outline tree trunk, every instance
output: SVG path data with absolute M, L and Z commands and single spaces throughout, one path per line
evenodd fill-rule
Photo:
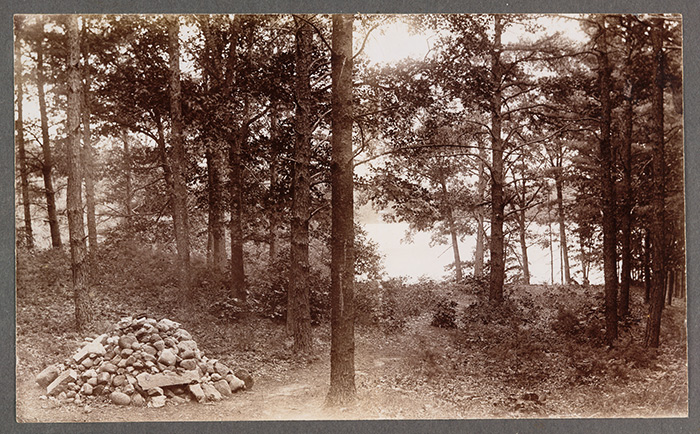
M 653 173 L 652 222 L 651 230 L 652 248 L 651 262 L 652 266 L 652 283 L 648 319 L 645 334 L 645 347 L 659 347 L 659 341 L 661 317 L 664 301 L 664 284 L 666 272 L 665 241 L 664 237 L 665 227 L 665 191 L 664 187 L 665 177 L 664 120 L 664 108 L 663 104 L 664 80 L 663 73 L 664 63 L 662 46 L 663 19 L 656 18 L 651 20 L 651 37 L 654 66 L 652 77 L 651 108 L 650 137 L 653 149 L 652 166 Z
M 209 215 L 212 247 L 212 264 L 215 269 L 222 271 L 226 264 L 227 259 L 226 246 L 224 191 L 225 184 L 224 180 L 225 162 L 225 155 L 222 147 L 222 143 L 213 139 L 208 142 L 209 148 L 208 153 L 209 157 L 208 161 L 209 177 Z
M 242 222 L 243 218 L 243 183 L 242 174 L 243 166 L 241 160 L 242 148 L 248 134 L 248 126 L 244 123 L 233 136 L 229 150 L 230 213 L 231 263 L 231 296 L 245 305 L 247 298 L 245 278 L 243 246 L 244 242 Z M 245 105 L 244 122 L 248 115 L 247 101 Z
M 633 109 L 632 102 L 633 92 L 629 70 L 632 66 L 628 53 L 623 71 L 625 81 L 624 86 L 623 112 L 621 128 L 622 132 L 621 161 L 622 168 L 621 207 L 620 227 L 621 231 L 621 254 L 622 258 L 618 312 L 621 317 L 626 317 L 629 313 L 629 293 L 631 282 L 631 263 L 632 259 L 631 246 L 632 172 L 631 151 L 633 120 Z
M 582 285 L 587 286 L 589 282 L 588 275 L 589 265 L 588 256 L 585 250 L 585 245 L 584 238 L 579 232 L 579 243 L 581 251 L 581 257 L 582 279 Z
M 310 161 L 311 119 L 312 101 L 310 79 L 310 70 L 312 50 L 312 28 L 305 20 L 311 17 L 303 17 L 298 20 L 296 29 L 295 90 L 296 103 L 295 124 L 296 137 L 294 151 L 290 237 L 290 257 L 287 326 L 294 340 L 293 352 L 297 354 L 309 352 L 312 346 L 309 292 L 309 227 L 311 200 L 309 167 Z
M 563 190 L 562 169 L 561 160 L 559 166 L 557 169 L 555 179 L 555 183 L 557 199 L 558 217 L 558 221 L 560 233 L 560 243 L 562 255 L 563 279 L 565 284 L 569 285 L 571 282 L 570 267 L 568 251 L 568 245 L 566 231 L 564 206 L 563 201 Z
M 443 211 L 445 220 L 446 220 L 451 237 L 454 261 L 456 282 L 461 283 L 463 279 L 458 242 L 458 236 L 449 194 L 444 174 L 441 170 L 440 176 L 441 175 L 440 181 L 443 197 L 444 207 Z
M 502 73 L 500 63 L 502 24 L 500 15 L 494 15 L 494 43 L 491 53 L 492 90 L 493 94 L 490 108 L 491 116 L 492 151 L 492 179 L 491 192 L 492 210 L 491 221 L 490 254 L 491 261 L 489 298 L 492 303 L 499 304 L 503 301 L 503 287 L 505 276 L 505 266 L 504 235 L 503 231 L 505 202 L 503 189 L 504 183 L 503 141 L 501 137 L 501 107 L 502 103 L 501 90 Z
M 14 70 L 16 91 L 17 117 L 15 123 L 16 143 L 18 155 L 17 154 L 20 176 L 20 184 L 24 217 L 24 236 L 23 243 L 28 249 L 32 249 L 34 245 L 30 205 L 28 176 L 24 135 L 23 114 L 23 101 L 24 97 L 23 82 L 23 75 L 21 46 L 23 19 L 20 15 L 15 15 L 15 42 L 14 46 L 15 66 L 15 72 Z
M 522 257 L 522 261 L 523 281 L 526 285 L 530 285 L 530 275 L 528 254 L 527 250 L 526 235 L 526 229 L 525 210 L 521 209 L 518 213 L 519 238 L 521 247 Z
M 279 130 L 278 120 L 279 112 L 279 107 L 273 104 L 273 109 L 271 113 L 271 120 L 270 166 L 269 179 L 270 182 L 269 195 L 268 217 L 269 221 L 268 235 L 269 241 L 269 262 L 268 266 L 271 272 L 275 272 L 275 265 L 277 261 L 280 223 L 280 200 L 278 191 L 280 180 L 279 169 L 280 171 L 280 163 L 279 159 L 280 155 Z
M 84 65 L 82 69 L 82 77 L 83 81 L 82 92 L 82 108 L 81 113 L 83 128 L 83 145 L 81 154 L 83 163 L 83 180 L 85 187 L 87 222 L 89 250 L 90 254 L 94 253 L 97 246 L 97 235 L 95 210 L 94 167 L 94 153 L 92 145 L 92 140 L 90 120 L 90 93 L 91 79 L 87 68 L 88 62 L 88 50 L 86 38 L 83 38 L 81 48 Z M 87 27 L 85 23 L 82 30 L 85 34 Z M 86 23 L 86 19 L 82 21 Z
M 643 267 L 645 292 L 644 299 L 645 304 L 648 304 L 650 301 L 651 287 L 652 286 L 650 269 L 650 258 L 651 254 L 650 245 L 650 234 L 648 229 L 645 230 L 644 245 L 644 262 Z
M 125 214 L 124 221 L 125 222 L 130 234 L 133 226 L 133 210 L 132 206 L 133 200 L 132 173 L 132 163 L 130 146 L 126 132 L 122 132 L 123 150 L 123 158 L 125 182 L 124 213 Z
M 337 406 L 354 401 L 356 397 L 354 360 L 354 253 L 353 198 L 353 161 L 352 138 L 353 114 L 352 84 L 353 60 L 352 48 L 354 19 L 352 15 L 332 15 L 332 46 L 331 67 L 332 89 L 332 151 L 331 174 L 332 197 L 331 276 L 331 363 L 330 386 L 326 404 Z
M 604 15 L 599 20 L 600 29 L 599 42 L 599 78 L 601 109 L 601 117 L 600 121 L 601 135 L 599 146 L 601 166 L 601 186 L 603 209 L 603 253 L 604 265 L 606 332 L 606 339 L 610 346 L 617 337 L 617 266 L 615 208 L 615 195 L 613 173 L 613 168 L 614 155 L 611 142 L 611 113 L 612 109 L 610 96 L 611 88 L 611 66 L 609 65 L 608 54 L 606 19 Z
M 69 79 L 67 124 L 68 140 L 68 167 L 67 208 L 71 259 L 72 279 L 74 295 L 76 324 L 78 332 L 83 332 L 90 326 L 93 316 L 92 300 L 89 293 L 86 265 L 86 251 L 81 191 L 80 140 L 80 101 L 81 87 L 79 67 L 80 52 L 77 15 L 69 15 L 67 23 L 67 30 L 69 42 L 69 62 L 68 67 Z
M 486 177 L 484 164 L 483 160 L 479 160 L 479 171 L 477 189 L 477 200 L 479 204 L 479 207 L 477 211 L 477 231 L 475 252 L 474 261 L 474 275 L 477 279 L 483 276 L 484 260 L 484 236 L 485 232 L 484 223 L 484 214 L 482 204 L 484 200 L 484 194 L 486 186 Z M 485 157 L 485 153 L 483 147 L 480 146 L 479 152 L 483 159 Z
M 170 103 L 172 158 L 171 164 L 172 182 L 172 198 L 171 203 L 176 242 L 180 267 L 180 283 L 182 291 L 190 291 L 190 255 L 188 217 L 187 213 L 186 166 L 186 155 L 182 135 L 181 90 L 179 60 L 180 62 L 179 29 L 179 16 L 175 15 L 167 19 L 168 25 L 170 84 Z
M 37 64 L 36 68 L 38 98 L 40 113 L 40 118 L 42 137 L 42 147 L 43 155 L 42 172 L 44 183 L 44 187 L 47 204 L 48 221 L 50 229 L 52 244 L 52 248 L 60 248 L 62 245 L 58 220 L 52 179 L 53 161 L 50 141 L 44 88 L 45 84 L 43 57 L 43 36 L 36 46 Z M 40 25 L 43 34 L 43 21 Z
M 675 283 L 675 275 L 674 271 L 670 270 L 668 273 L 668 286 L 667 299 L 667 303 L 669 306 L 672 305 L 672 300 Z

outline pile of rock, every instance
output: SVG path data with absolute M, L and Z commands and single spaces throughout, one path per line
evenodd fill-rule
M 123 318 L 114 326 L 112 331 L 92 339 L 88 338 L 83 347 L 64 363 L 49 366 L 36 376 L 36 382 L 46 389 L 46 396 L 64 402 L 82 403 L 100 396 L 108 396 L 114 404 L 123 405 L 162 407 L 168 402 L 178 404 L 193 400 L 198 402 L 217 401 L 229 397 L 236 391 L 251 388 L 254 381 L 247 371 L 241 369 L 234 371 L 219 361 L 204 356 L 191 335 L 176 322 L 166 319 L 157 320 L 144 316 Z

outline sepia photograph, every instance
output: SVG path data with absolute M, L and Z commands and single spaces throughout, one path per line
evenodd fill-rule
M 17 423 L 75 422 L 687 418 L 689 413 L 683 78 L 683 17 L 676 13 L 612 14 L 356 14 L 14 14 L 15 411 Z

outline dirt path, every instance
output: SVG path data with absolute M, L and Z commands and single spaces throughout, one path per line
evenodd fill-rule
M 104 403 L 78 406 L 71 404 L 56 406 L 41 397 L 43 390 L 31 380 L 19 382 L 17 388 L 18 405 L 17 409 L 18 421 L 27 422 L 188 421 L 248 420 L 373 419 L 416 417 L 431 418 L 459 417 L 453 408 L 430 397 L 420 396 L 416 391 L 397 388 L 390 385 L 390 376 L 400 364 L 405 363 L 406 352 L 400 347 L 402 342 L 375 338 L 369 339 L 358 339 L 356 355 L 356 380 L 358 399 L 356 403 L 346 408 L 329 409 L 324 406 L 330 372 L 328 356 L 310 361 L 308 365 L 290 370 L 284 379 L 257 377 L 255 385 L 251 390 L 238 393 L 231 398 L 220 402 L 199 404 L 193 402 L 177 405 L 169 403 L 163 408 L 120 407 Z

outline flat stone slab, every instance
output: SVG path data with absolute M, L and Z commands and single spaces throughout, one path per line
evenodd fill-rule
M 150 374 L 145 372 L 140 374 L 136 377 L 139 385 L 144 391 L 155 387 L 166 387 L 180 385 L 187 385 L 193 382 L 198 382 L 201 378 L 199 371 L 195 370 L 186 371 L 181 374 L 169 373 Z
M 106 354 L 106 351 L 103 345 L 107 338 L 107 335 L 102 335 L 97 338 L 91 342 L 81 348 L 73 357 L 74 361 L 78 363 L 82 362 L 84 359 L 92 354 L 102 356 Z
M 63 385 L 77 380 L 78 376 L 77 371 L 70 369 L 60 374 L 52 383 L 47 386 L 47 395 L 51 396 L 52 395 L 59 392 Z

